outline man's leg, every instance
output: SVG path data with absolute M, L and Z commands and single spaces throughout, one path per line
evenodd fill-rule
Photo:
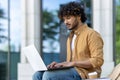
M 33 80 L 42 80 L 42 78 L 44 71 L 38 71 L 37 73 L 36 71 L 32 77 Z
M 71 69 L 57 70 L 49 71 L 45 71 L 43 74 L 42 80 L 82 80 L 80 76 L 76 70 L 74 69 L 76 68 L 69 68 Z

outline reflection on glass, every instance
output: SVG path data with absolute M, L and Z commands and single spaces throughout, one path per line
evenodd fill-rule
M 60 22 L 57 15 L 57 11 L 59 7 L 60 4 L 65 3 L 70 1 L 72 0 L 63 0 L 65 1 L 61 0 L 48 0 L 50 1 L 46 0 L 43 0 L 42 4 L 43 6 L 43 10 L 42 8 L 43 12 L 43 28 L 42 26 L 43 30 L 43 46 L 42 44 L 43 48 L 43 58 L 46 64 L 48 64 L 53 61 L 55 61 L 59 62 L 60 60 L 59 61 L 60 46 L 59 38 L 60 34 L 59 35 L 60 31 Z M 53 3 L 54 1 L 54 5 Z
M 63 26 L 61 28 L 61 24 L 58 18 L 57 13 L 57 12 L 59 8 L 60 4 L 66 3 L 72 1 L 80 1 L 80 2 L 83 0 L 42 0 L 42 9 L 43 7 L 42 12 L 43 16 L 42 21 L 43 25 L 42 28 L 43 32 L 42 35 L 43 33 L 42 37 L 43 39 L 42 44 L 43 42 L 42 47 L 43 54 L 42 55 L 45 62 L 47 64 L 51 63 L 53 61 L 59 61 L 57 62 L 61 61 L 60 55 L 63 53 L 65 54 L 61 55 L 65 57 L 66 52 L 63 49 L 65 49 L 65 44 L 66 43 L 62 44 L 64 42 L 61 40 L 66 40 L 67 36 L 66 38 L 67 31 L 66 28 L 62 28 Z M 86 2 L 85 7 L 86 5 L 87 10 L 86 8 L 87 11 L 85 12 L 90 12 L 86 15 L 89 17 L 87 23 L 90 25 L 91 24 L 90 19 L 91 19 L 90 16 L 91 12 L 90 7 L 90 0 L 88 1 L 89 0 L 85 0 Z M 64 47 L 62 49 L 61 45 Z M 65 33 L 64 35 L 62 34 Z
M 19 55 L 20 51 L 19 53 L 20 48 L 19 50 L 20 46 L 19 48 L 20 40 L 20 25 L 19 23 L 20 17 L 19 13 L 20 15 L 19 8 L 20 10 L 20 5 L 19 1 L 21 0 L 8 0 L 10 1 L 6 0 L 0 0 L 0 80 L 8 80 L 8 75 L 10 79 L 11 80 L 17 80 L 17 64 L 20 58 L 19 59 L 20 53 Z M 11 47 L 10 54 L 9 51 L 9 45 Z M 10 4 L 10 7 L 8 7 L 8 4 Z M 9 43 L 8 41 L 10 41 L 10 45 Z M 10 72 L 8 71 L 10 68 Z M 10 19 L 7 18 L 11 17 L 10 18 Z M 10 39 L 7 38 L 10 37 Z M 10 30 L 10 35 L 9 33 Z M 10 55 L 7 54 L 9 53 Z M 10 14 L 9 12 L 10 10 Z M 9 2 L 11 3 L 8 3 Z M 8 16 L 9 15 L 11 16 Z
M 6 80 L 7 74 L 7 52 L 3 51 L 6 49 L 8 49 L 8 41 L 6 40 L 7 34 L 8 36 L 7 32 L 8 26 L 7 28 L 8 23 L 7 16 L 8 18 L 7 14 L 8 10 L 8 6 L 7 2 L 8 4 L 7 0 L 2 1 L 0 0 L 0 80 Z M 3 45 L 7 45 L 4 47 L 3 49 Z

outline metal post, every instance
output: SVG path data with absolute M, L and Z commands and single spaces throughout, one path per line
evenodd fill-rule
M 7 63 L 7 80 L 10 80 L 10 0 L 8 0 L 8 53 L 7 60 L 8 58 Z

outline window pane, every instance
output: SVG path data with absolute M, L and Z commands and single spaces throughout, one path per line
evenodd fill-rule
M 60 4 L 65 3 L 71 1 L 75 1 L 73 0 L 48 0 L 50 1 L 46 0 L 43 0 L 42 4 L 43 6 L 43 46 L 42 44 L 43 48 L 43 57 L 46 64 L 48 64 L 52 62 L 52 61 L 56 61 L 59 62 L 60 60 L 59 56 L 60 54 L 60 45 L 59 38 L 60 34 L 58 33 L 60 33 L 60 29 L 59 20 L 57 16 L 57 11 L 59 7 Z M 50 5 L 53 4 L 54 1 L 54 5 Z
M 0 80 L 6 80 L 7 74 L 7 54 L 6 50 L 8 49 L 8 41 L 6 37 L 9 37 L 6 35 L 8 35 L 7 31 L 8 27 L 8 18 L 7 20 L 8 16 L 8 1 L 7 0 L 1 1 L 3 0 L 0 0 Z
M 42 12 L 43 16 L 42 14 L 43 18 L 42 20 L 43 25 L 42 27 L 43 33 L 42 32 L 43 36 L 42 34 L 43 38 L 43 39 L 42 43 L 43 41 L 42 47 L 43 47 L 42 49 L 43 53 L 42 55 L 45 62 L 47 64 L 52 63 L 50 62 L 55 61 L 59 62 L 65 60 L 66 56 L 65 53 L 66 55 L 66 45 L 65 47 L 66 42 L 65 44 L 67 37 L 67 32 L 68 32 L 64 24 L 62 22 L 61 24 L 58 18 L 57 13 L 57 12 L 59 8 L 60 4 L 66 3 L 72 1 L 82 1 L 80 0 L 42 0 L 42 9 L 43 7 L 42 11 L 43 10 Z M 88 18 L 89 16 L 87 23 L 91 24 L 90 19 L 91 19 L 90 17 L 91 11 L 90 13 L 91 9 L 90 7 L 91 5 L 90 1 L 85 0 L 86 2 L 85 7 L 86 5 L 86 11 Z
M 0 80 L 6 80 L 9 74 L 9 79 L 12 80 L 17 80 L 17 63 L 19 62 L 20 58 L 20 53 L 19 55 L 20 51 L 19 52 L 20 48 L 20 0 L 0 0 L 0 73 L 1 71 L 0 76 Z M 8 74 L 8 70 L 10 71 Z M 10 45 L 10 50 L 9 48 Z M 9 4 L 9 8 L 8 6 Z

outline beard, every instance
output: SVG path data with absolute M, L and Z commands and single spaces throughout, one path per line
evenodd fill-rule
M 79 23 L 76 17 L 75 20 L 74 20 L 71 28 L 68 29 L 70 30 L 74 30 L 78 27 Z

